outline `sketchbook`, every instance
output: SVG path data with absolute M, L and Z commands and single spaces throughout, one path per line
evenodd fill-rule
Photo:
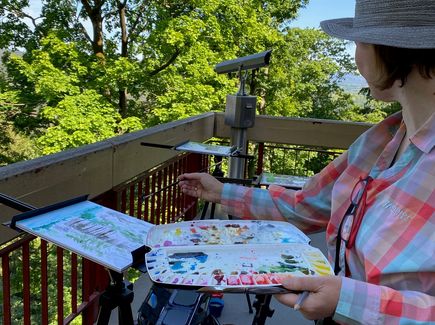
M 89 201 L 82 199 L 28 212 L 15 216 L 12 222 L 15 227 L 35 235 L 117 272 L 122 273 L 133 265 L 132 252 L 144 246 L 148 249 L 144 257 L 146 268 L 150 278 L 154 282 L 170 286 L 187 286 L 193 289 L 208 288 L 221 291 L 242 292 L 251 289 L 271 289 L 266 293 L 279 286 L 287 276 L 333 275 L 333 271 L 328 261 L 319 249 L 310 246 L 308 237 L 298 229 L 287 222 L 252 220 L 196 220 L 163 225 L 154 225 Z

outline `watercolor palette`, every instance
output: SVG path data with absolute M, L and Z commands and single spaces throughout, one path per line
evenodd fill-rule
M 244 244 L 280 244 L 299 243 L 308 244 L 310 240 L 303 232 L 287 222 L 275 221 L 251 220 L 200 220 L 196 221 L 192 221 L 161 225 L 153 227 L 149 232 L 147 238 L 147 245 L 154 247 L 159 247 L 203 245 L 221 245 Z
M 277 244 L 229 245 L 173 246 L 156 248 L 146 254 L 146 262 L 148 273 L 152 281 L 168 285 L 197 287 L 198 288 L 210 286 L 218 287 L 222 290 L 229 289 L 279 286 L 284 278 L 290 276 L 333 275 L 332 268 L 320 250 L 306 244 L 293 243 L 295 244 Z

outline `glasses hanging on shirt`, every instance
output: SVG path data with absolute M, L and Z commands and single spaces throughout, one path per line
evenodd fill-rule
M 337 238 L 335 264 L 335 273 L 338 274 L 341 269 L 339 261 L 340 257 L 340 249 L 342 241 L 343 241 L 347 249 L 354 247 L 357 234 L 361 225 L 363 217 L 365 213 L 367 196 L 368 188 L 373 179 L 370 175 L 364 178 L 360 177 L 358 182 L 357 182 L 352 190 L 350 198 L 351 203 L 343 218 L 340 223 Z

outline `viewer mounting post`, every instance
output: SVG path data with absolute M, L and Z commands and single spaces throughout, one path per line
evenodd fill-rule
M 237 94 L 233 95 L 227 95 L 226 101 L 225 118 L 225 124 L 231 126 L 231 141 L 230 145 L 236 147 L 242 155 L 246 155 L 247 151 L 246 145 L 247 143 L 247 129 L 253 127 L 255 122 L 256 100 L 256 96 L 250 96 L 246 93 L 245 88 L 248 70 L 256 70 L 269 64 L 271 54 L 271 50 L 219 63 L 215 66 L 215 70 L 218 74 L 227 73 L 238 72 L 240 82 Z M 244 179 L 245 158 L 235 156 L 230 158 L 229 163 L 229 178 Z M 254 73 L 252 73 L 252 78 L 254 77 Z

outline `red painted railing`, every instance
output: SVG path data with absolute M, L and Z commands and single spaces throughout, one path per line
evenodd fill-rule
M 103 267 L 30 235 L 24 235 L 0 248 L 2 292 L 0 323 L 5 325 L 16 324 L 47 324 L 55 322 L 59 324 L 67 324 L 81 316 L 83 324 L 94 324 L 98 314 L 98 298 L 108 283 L 107 271 Z M 178 156 L 122 185 L 97 197 L 94 201 L 98 203 L 155 224 L 174 222 L 180 220 L 191 220 L 197 215 L 197 200 L 182 194 L 176 183 L 177 176 L 185 172 L 205 170 L 209 163 L 208 156 L 191 154 Z

